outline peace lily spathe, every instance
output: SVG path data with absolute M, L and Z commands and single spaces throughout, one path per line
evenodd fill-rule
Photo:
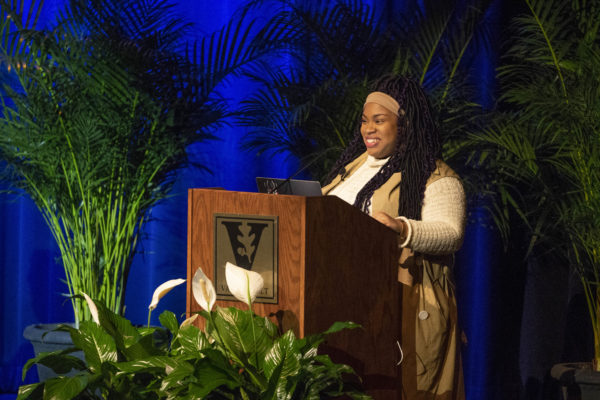
M 254 301 L 264 285 L 264 281 L 262 277 L 259 273 L 239 267 L 227 261 L 226 266 L 226 281 L 230 292 L 235 298 L 249 305 Z
M 170 290 L 186 281 L 185 279 L 173 279 L 163 283 L 156 288 L 153 294 L 151 302 L 149 306 L 149 310 L 154 310 L 157 306 L 158 303 L 163 296 L 167 294 Z
M 216 301 L 216 293 L 214 287 L 212 283 L 203 272 L 201 268 L 198 268 L 195 273 L 192 282 L 192 290 L 194 298 L 199 305 L 206 311 L 210 312 Z
M 85 299 L 88 306 L 90 310 L 90 313 L 94 322 L 97 324 L 100 324 L 98 310 L 95 304 L 91 298 L 85 293 L 82 292 L 82 294 Z
M 180 329 L 193 324 L 198 317 L 198 314 L 193 314 L 192 316 L 184 320 L 180 325 Z

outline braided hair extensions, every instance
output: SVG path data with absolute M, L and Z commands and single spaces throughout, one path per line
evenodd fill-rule
M 398 135 L 395 150 L 388 161 L 380 170 L 357 194 L 354 205 L 367 213 L 373 192 L 385 183 L 395 172 L 401 172 L 402 176 L 400 187 L 400 193 L 398 214 L 411 219 L 419 220 L 421 216 L 421 209 L 427 180 L 436 167 L 436 159 L 440 156 L 441 148 L 437 127 L 434 121 L 430 104 L 424 91 L 417 82 L 409 78 L 401 76 L 387 75 L 376 81 L 373 86 L 373 91 L 383 92 L 396 99 L 400 106 L 398 124 Z M 345 175 L 345 166 L 365 151 L 365 147 L 359 126 L 354 137 L 335 164 L 327 179 L 327 183 L 339 174 Z

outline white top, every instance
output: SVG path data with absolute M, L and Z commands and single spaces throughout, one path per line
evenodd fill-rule
M 356 197 L 358 193 L 379 171 L 382 167 L 389 159 L 389 157 L 384 159 L 377 159 L 369 155 L 368 154 L 366 161 L 351 175 L 343 180 L 333 189 L 327 194 L 334 195 L 351 205 L 355 204 Z M 371 210 L 371 206 L 369 206 L 369 214 L 372 214 Z

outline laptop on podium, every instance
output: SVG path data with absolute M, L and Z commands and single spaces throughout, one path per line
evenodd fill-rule
M 257 177 L 256 180 L 257 188 L 260 193 L 293 195 L 308 196 L 321 196 L 322 194 L 320 182 L 311 180 L 287 179 L 261 177 Z

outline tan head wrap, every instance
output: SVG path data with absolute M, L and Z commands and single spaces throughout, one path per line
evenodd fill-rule
M 371 92 L 367 97 L 364 104 L 371 103 L 375 103 L 380 105 L 384 107 L 393 113 L 397 116 L 399 116 L 399 111 L 400 107 L 398 102 L 392 97 L 382 92 Z

